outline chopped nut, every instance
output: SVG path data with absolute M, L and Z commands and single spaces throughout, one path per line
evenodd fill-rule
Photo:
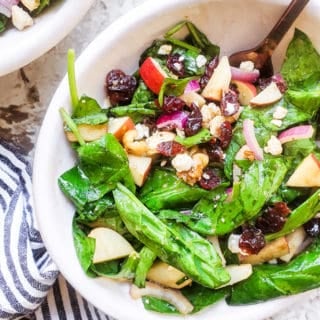
M 21 31 L 27 27 L 33 25 L 33 20 L 29 14 L 24 10 L 20 7 L 16 5 L 15 5 L 13 6 L 12 7 L 12 22 L 15 27 L 19 30 Z
M 264 147 L 264 151 L 273 155 L 279 155 L 281 154 L 283 150 L 282 145 L 279 139 L 276 138 L 278 137 L 272 136 L 271 137 L 267 143 L 267 145 L 268 146 Z

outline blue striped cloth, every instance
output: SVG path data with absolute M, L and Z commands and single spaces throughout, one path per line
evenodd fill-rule
M 90 319 L 102 320 L 111 319 L 84 300 L 63 278 L 44 247 L 34 216 L 31 188 L 31 169 L 24 157 L 18 155 L 13 148 L 0 141 L 0 319 Z

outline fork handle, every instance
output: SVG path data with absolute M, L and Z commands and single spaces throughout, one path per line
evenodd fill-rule
M 273 28 L 263 42 L 263 46 L 265 50 L 272 54 L 272 53 L 285 35 L 301 12 L 310 0 L 292 0 L 291 2 L 274 27 Z

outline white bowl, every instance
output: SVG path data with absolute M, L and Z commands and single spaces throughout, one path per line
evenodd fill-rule
M 164 0 L 155 2 L 150 0 L 118 20 L 100 35 L 83 53 L 76 63 L 79 92 L 95 97 L 102 103 L 104 99 L 104 81 L 106 73 L 113 68 L 120 68 L 127 72 L 132 72 L 136 69 L 139 56 L 143 50 L 154 39 L 161 36 L 167 28 L 179 21 L 188 18 L 207 34 L 212 41 L 221 47 L 224 53 L 229 53 L 254 46 L 267 34 L 288 4 L 290 0 L 245 0 Z M 127 284 L 121 284 L 105 279 L 91 279 L 84 274 L 77 259 L 73 244 L 71 226 L 74 208 L 58 188 L 57 177 L 74 164 L 76 160 L 72 151 L 65 138 L 58 110 L 61 106 L 70 107 L 70 102 L 67 82 L 64 78 L 50 105 L 41 129 L 36 149 L 34 167 L 34 193 L 36 212 L 42 237 L 52 257 L 67 280 L 88 300 L 103 311 L 121 320 L 139 320 L 182 319 L 178 316 L 168 316 L 145 311 L 141 301 L 135 301 L 130 298 Z M 196 314 L 185 318 L 194 320 L 206 320 L 211 318 L 217 320 L 239 320 L 262 319 L 270 315 L 296 301 L 302 301 L 300 296 L 277 299 L 266 303 L 241 307 L 228 307 L 223 301 Z M 315 44 L 320 45 L 320 20 L 319 16 L 320 6 L 318 0 L 312 0 L 295 24 L 307 33 Z M 288 42 L 292 35 L 292 29 L 283 41 L 275 55 L 277 65 L 282 58 Z
M 14 71 L 26 65 L 36 59 L 56 45 L 60 41 L 75 27 L 93 3 L 94 0 L 87 0 L 83 1 L 73 0 L 65 0 L 63 1 L 57 1 L 42 12 L 39 16 L 34 19 L 34 25 L 22 31 L 17 30 L 13 27 L 0 35 L 0 46 L 1 50 L 0 69 L 0 77 Z

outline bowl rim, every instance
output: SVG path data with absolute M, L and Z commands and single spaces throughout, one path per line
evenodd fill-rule
M 22 31 L 17 30 L 13 27 L 0 36 L 1 57 L 0 62 L 0 76 L 4 76 L 25 66 L 38 58 L 52 48 L 71 32 L 71 31 L 80 21 L 95 1 L 93 0 L 80 1 L 76 0 L 58 1 L 50 6 L 38 16 L 34 18 L 34 25 Z M 77 14 L 74 13 L 77 7 Z M 12 43 L 19 43 L 19 46 Z
M 105 50 L 100 44 L 104 39 L 108 38 L 111 43 L 114 39 L 131 28 L 130 26 L 139 24 L 147 18 L 154 15 L 159 11 L 180 5 L 194 4 L 197 0 L 163 0 L 156 4 L 150 0 L 139 5 L 112 23 L 93 40 L 82 53 L 76 61 L 76 71 L 80 79 L 90 66 L 90 61 L 94 60 L 100 53 Z M 40 130 L 38 139 L 35 150 L 33 178 L 34 184 L 34 194 L 41 189 L 41 181 L 40 174 L 37 170 L 40 164 L 41 158 L 41 149 L 46 145 L 45 136 L 46 128 L 44 128 L 44 124 L 50 121 L 50 117 L 53 111 L 57 112 L 56 100 L 67 93 L 67 74 L 58 87 L 56 92 L 53 97 Z M 301 302 L 309 296 L 309 293 L 305 293 L 287 298 L 279 298 L 275 300 L 254 305 L 250 305 L 250 312 L 247 306 L 242 308 L 247 308 L 246 319 L 259 319 L 273 315 L 276 312 L 297 302 Z M 47 235 L 43 233 L 45 221 L 41 218 L 37 200 L 35 196 L 35 206 L 36 218 L 38 221 L 39 229 L 49 253 L 59 267 L 59 256 L 56 251 L 52 248 Z M 107 301 L 103 311 L 112 316 L 116 317 L 120 320 L 128 319 L 139 319 L 129 316 L 123 308 L 119 308 L 116 304 Z M 75 277 L 70 274 L 64 274 L 62 270 L 63 275 L 72 286 L 76 288 L 82 296 L 93 304 L 95 303 L 91 295 L 87 292 L 85 287 L 79 288 Z M 172 319 L 181 319 L 181 316 L 169 316 L 161 314 L 161 317 L 150 317 L 150 319 L 161 319 L 165 318 Z M 217 310 L 223 310 L 226 303 L 222 302 L 217 304 Z M 284 5 L 285 0 L 270 0 L 272 3 Z M 198 0 L 197 3 L 203 3 L 219 1 L 222 0 Z M 187 316 L 186 319 L 196 319 L 196 317 L 191 316 Z M 238 307 L 232 307 L 228 306 L 228 308 L 237 309 Z

